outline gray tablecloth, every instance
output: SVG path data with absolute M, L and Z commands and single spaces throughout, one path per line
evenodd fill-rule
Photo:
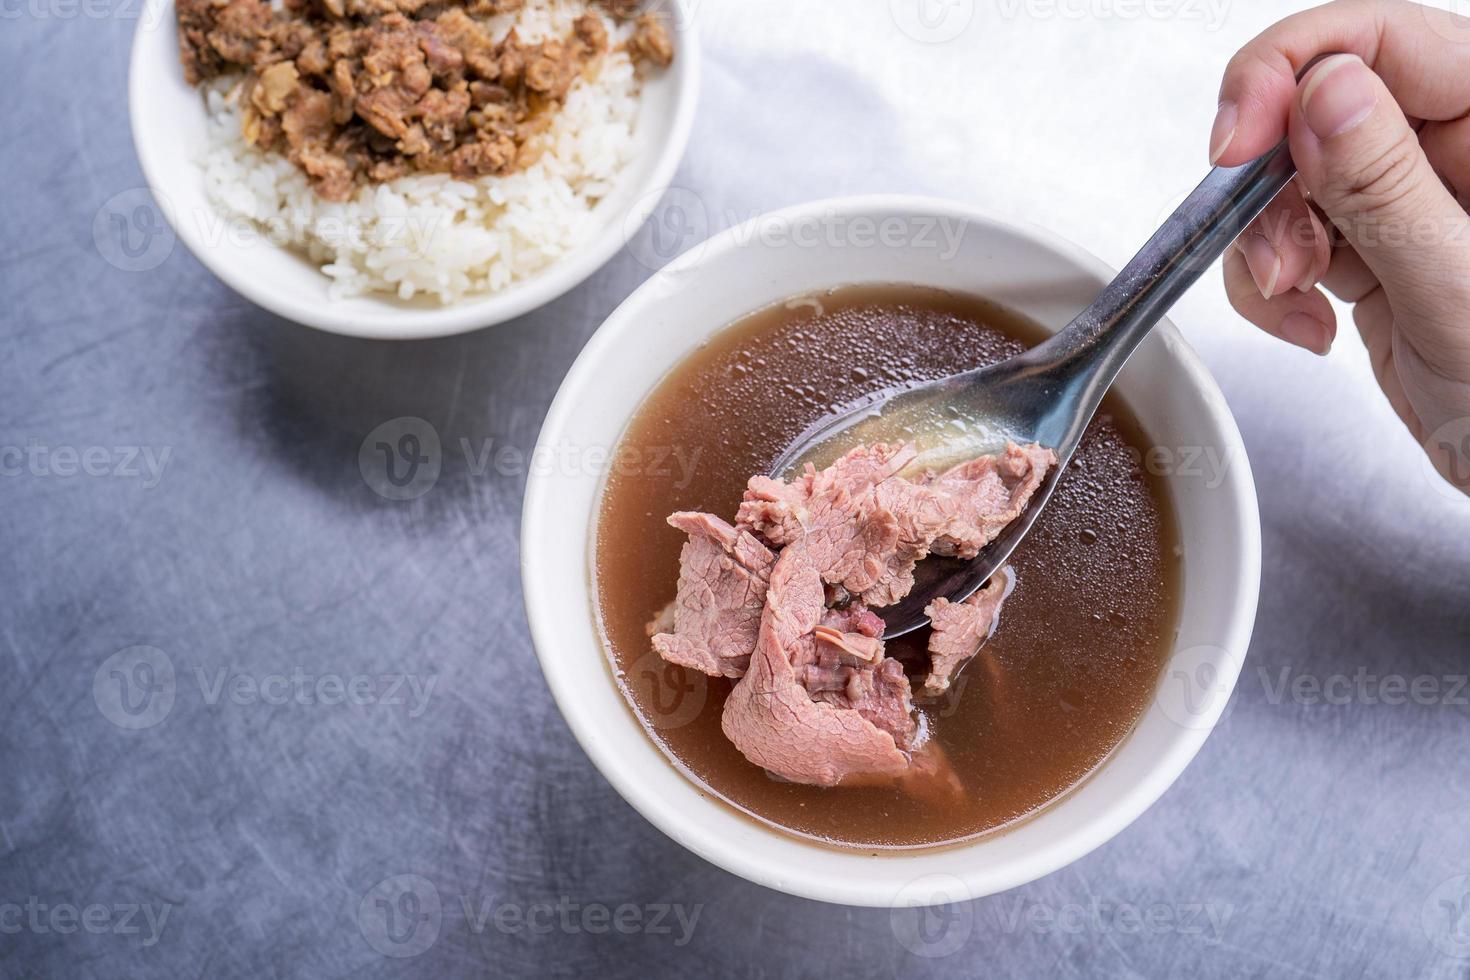
M 8 0 L 0 5 L 3 224 L 0 235 L 0 973 L 3 977 L 520 976 L 1465 976 L 1470 970 L 1470 769 L 1465 760 L 1470 508 L 1429 481 L 1348 335 L 1326 361 L 1267 342 L 1232 317 L 1215 282 L 1202 283 L 1175 312 L 1238 412 L 1260 488 L 1265 540 L 1264 588 L 1254 643 L 1230 715 L 1177 785 L 1136 825 L 1083 861 L 1025 888 L 930 915 L 846 909 L 787 897 L 746 883 L 686 853 L 627 807 L 582 755 L 544 689 L 526 631 L 517 578 L 520 467 L 450 452 L 433 491 L 406 503 L 375 495 L 358 471 L 363 436 L 399 415 L 429 419 L 447 446 L 530 448 L 562 374 L 597 323 L 649 273 L 641 254 L 624 252 L 582 287 L 533 315 L 469 337 L 416 344 L 362 343 L 305 330 L 263 313 L 224 288 L 166 233 L 122 247 L 114 221 L 147 204 L 125 117 L 126 57 L 138 0 Z M 703 2 L 696 19 L 708 57 L 699 121 L 678 182 L 712 231 L 760 210 L 835 192 L 910 191 L 946 194 L 1050 226 L 1118 265 L 1201 173 L 1216 80 L 1229 53 L 1291 5 L 1174 0 L 1151 3 L 925 0 Z

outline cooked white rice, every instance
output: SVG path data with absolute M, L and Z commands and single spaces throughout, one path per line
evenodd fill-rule
M 205 88 L 210 143 L 201 160 L 207 194 L 214 206 L 231 219 L 244 221 L 273 243 L 298 247 L 330 277 L 329 294 L 335 298 L 382 291 L 407 299 L 424 294 L 447 304 L 471 294 L 495 291 L 534 274 L 589 239 L 596 230 L 591 212 L 631 156 L 640 83 L 627 53 L 615 50 L 604 57 L 594 78 L 578 80 L 547 133 L 539 135 L 527 151 L 540 154 L 532 164 L 509 175 L 460 180 L 445 174 L 412 176 L 360 189 L 349 202 L 329 202 L 315 195 L 303 173 L 280 154 L 261 151 L 244 140 L 237 97 L 238 79 L 220 79 Z M 552 32 L 565 33 L 588 6 L 581 0 L 533 0 L 519 14 L 484 21 L 502 35 L 513 23 L 522 37 L 532 41 Z M 613 45 L 626 38 L 626 31 L 605 18 Z

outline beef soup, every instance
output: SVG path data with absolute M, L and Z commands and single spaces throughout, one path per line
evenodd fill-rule
M 621 439 L 601 502 L 594 558 L 597 612 L 617 681 L 644 727 L 673 763 L 711 795 L 767 825 L 827 844 L 878 849 L 944 845 L 994 831 L 1035 812 L 1086 778 L 1128 734 L 1151 699 L 1175 634 L 1180 550 L 1165 487 L 1140 465 L 1148 444 L 1124 405 L 1110 397 L 1090 427 L 1049 505 L 982 606 L 1004 601 L 990 638 L 946 686 L 932 683 L 929 630 L 891 641 L 886 650 L 913 682 L 914 766 L 900 778 L 846 780 L 832 787 L 778 778 L 746 758 L 721 726 L 735 680 L 676 665 L 655 651 L 651 636 L 668 625 L 686 535 L 665 520 L 678 511 L 736 516 L 751 475 L 764 473 L 788 443 L 814 421 L 878 388 L 934 378 L 1009 357 L 1042 337 L 1040 327 L 987 301 L 912 287 L 846 287 L 757 312 L 710 339 L 664 378 L 641 406 Z M 697 521 L 675 520 L 688 532 Z

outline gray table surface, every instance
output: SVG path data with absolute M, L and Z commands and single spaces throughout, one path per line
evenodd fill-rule
M 1217 374 L 1240 419 L 1261 489 L 1266 571 L 1255 641 L 1229 716 L 1175 787 L 1135 825 L 1089 857 L 1034 884 L 929 917 L 822 905 L 757 888 L 690 855 L 650 826 L 616 795 L 576 746 L 539 678 L 516 577 L 522 477 L 513 466 L 481 468 L 450 451 L 433 491 L 406 503 L 375 495 L 358 471 L 359 445 L 376 425 L 402 415 L 429 419 L 445 443 L 530 449 L 558 381 L 595 326 L 649 271 L 628 251 L 564 299 L 509 325 L 456 339 L 412 344 L 361 343 L 294 327 L 237 298 L 164 233 L 149 250 L 122 259 L 111 216 L 133 214 L 142 182 L 128 134 L 124 82 L 136 4 L 42 0 L 0 5 L 0 188 L 0 775 L 0 976 L 13 977 L 741 976 L 1470 976 L 1470 767 L 1467 763 L 1470 511 L 1431 485 L 1351 352 L 1320 362 L 1247 336 L 1207 285 L 1176 315 Z M 1003 207 L 1029 178 L 1050 182 L 1021 204 L 1117 263 L 1168 201 L 1146 174 L 1116 193 L 1070 184 L 1028 156 L 1025 126 L 1014 125 L 984 184 L 959 182 L 889 135 L 913 124 L 858 66 L 724 40 L 721 12 L 709 15 L 707 89 L 680 184 L 722 219 L 831 192 L 937 191 Z M 1219 34 L 1154 45 L 1160 25 L 1111 25 L 1112 44 L 1148 44 L 1158 74 L 1125 82 L 1148 110 L 1183 90 L 1197 111 L 1229 50 L 1272 12 L 1242 13 Z M 1027 30 L 1050 59 L 1091 42 L 1037 16 L 970 39 L 998 64 Z M 1089 150 L 1130 163 L 1151 124 L 1126 118 L 1117 144 Z M 1136 206 L 1103 232 L 1065 216 L 1118 207 L 1131 193 Z M 741 108 L 782 88 L 770 79 L 797 79 L 760 124 Z M 1202 163 L 1178 149 L 1181 190 Z M 1062 138 L 1038 122 L 1031 136 L 1055 147 Z M 780 5 L 759 29 L 780 38 Z

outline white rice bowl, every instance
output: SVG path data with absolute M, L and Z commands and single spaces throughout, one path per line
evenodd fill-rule
M 615 49 L 602 57 L 592 76 L 578 79 L 548 128 L 524 148 L 535 162 L 510 174 L 461 181 L 447 174 L 413 175 L 382 184 L 363 186 L 345 203 L 321 199 L 297 167 L 279 153 L 263 151 L 245 141 L 238 99 L 238 77 L 218 79 L 204 87 L 208 124 L 207 147 L 201 158 L 206 197 L 225 218 L 246 223 L 271 242 L 303 251 L 331 280 L 328 293 L 333 299 L 378 292 L 409 299 L 428 295 L 447 305 L 469 295 L 495 292 L 535 274 L 593 237 L 599 228 L 591 213 L 633 155 L 640 80 L 627 53 Z M 570 31 L 573 21 L 590 8 L 581 0 L 531 0 L 520 13 L 482 20 L 499 38 L 514 26 L 526 41 Z M 615 47 L 630 34 L 629 25 L 617 25 L 601 13 Z

